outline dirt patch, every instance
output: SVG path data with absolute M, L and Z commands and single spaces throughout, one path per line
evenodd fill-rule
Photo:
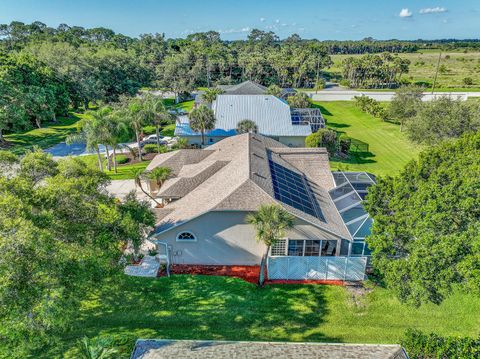
M 361 283 L 353 282 L 355 283 L 347 283 L 345 287 L 346 287 L 349 298 L 350 301 L 353 306 L 360 308 L 362 308 L 366 306 L 366 296 L 373 291 L 373 288 L 367 287 L 366 287 Z

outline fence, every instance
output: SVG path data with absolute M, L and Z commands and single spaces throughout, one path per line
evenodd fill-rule
M 313 257 L 291 256 L 277 256 L 268 258 L 268 279 L 273 280 L 336 280 L 359 281 L 364 280 L 367 261 L 367 257 Z

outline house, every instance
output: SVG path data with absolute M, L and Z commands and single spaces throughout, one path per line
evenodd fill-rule
M 255 240 L 255 229 L 245 221 L 246 215 L 257 210 L 263 204 L 278 204 L 295 217 L 295 226 L 271 250 L 269 261 L 269 277 L 273 279 L 363 279 L 366 262 L 366 256 L 351 256 L 354 237 L 348 226 L 353 211 L 358 215 L 357 203 L 352 197 L 348 186 L 342 183 L 338 192 L 334 176 L 330 170 L 327 151 L 323 148 L 291 148 L 271 138 L 257 134 L 243 134 L 226 138 L 204 149 L 184 149 L 157 155 L 146 170 L 161 166 L 172 168 L 173 176 L 159 189 L 151 182 L 151 192 L 166 205 L 156 209 L 157 224 L 150 240 L 158 245 L 160 250 L 165 244 L 171 263 L 186 265 L 258 266 L 266 247 Z M 288 268 L 296 264 L 296 273 Z
M 304 147 L 306 137 L 326 125 L 319 109 L 293 109 L 283 100 L 271 95 L 220 94 L 212 104 L 212 108 L 216 119 L 215 128 L 205 134 L 205 144 L 213 144 L 227 137 L 237 134 L 236 128 L 239 122 L 246 119 L 254 121 L 258 128 L 258 133 L 272 138 L 290 147 Z M 175 135 L 186 138 L 189 144 L 201 145 L 201 134 L 190 129 L 188 116 L 181 116 L 177 121 Z
M 358 358 L 381 359 L 407 359 L 408 357 L 405 351 L 400 345 L 366 344 L 317 343 L 313 342 L 308 343 L 294 342 L 227 341 L 193 340 L 137 340 L 131 356 L 132 359 L 189 358 L 199 359 L 204 358 L 254 358 L 258 359 L 275 358 L 280 359 L 285 358 L 335 358 L 354 359 Z

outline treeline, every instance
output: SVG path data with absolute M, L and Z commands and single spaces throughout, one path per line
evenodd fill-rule
M 346 85 L 353 88 L 387 88 L 398 87 L 402 75 L 408 72 L 410 60 L 388 53 L 379 54 L 369 54 L 359 57 L 349 57 L 343 60 L 342 65 L 342 74 Z

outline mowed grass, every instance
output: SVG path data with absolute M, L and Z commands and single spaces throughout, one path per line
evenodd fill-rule
M 457 51 L 450 51 L 448 52 L 442 52 L 440 64 L 446 66 L 446 73 L 439 72 L 437 80 L 436 91 L 480 91 L 480 52 L 470 51 L 466 53 Z M 439 50 L 432 51 L 420 50 L 419 52 L 411 53 L 400 53 L 399 56 L 410 60 L 409 72 L 402 77 L 415 82 L 433 83 L 439 55 Z M 362 55 L 331 55 L 334 65 L 325 71 L 334 73 L 341 74 L 342 70 L 341 63 L 347 57 L 354 57 Z M 473 80 L 473 85 L 467 86 L 463 83 L 463 79 L 468 77 Z
M 54 123 L 45 124 L 44 128 L 36 128 L 29 131 L 5 135 L 5 138 L 11 147 L 7 147 L 7 149 L 17 154 L 22 154 L 36 146 L 45 149 L 64 141 L 68 135 L 75 133 L 77 130 L 77 122 L 86 116 L 85 114 L 77 113 L 72 113 L 67 117 L 61 117 Z
M 347 159 L 331 159 L 331 166 L 332 170 L 337 170 L 366 171 L 378 175 L 395 175 L 411 160 L 417 158 L 420 148 L 409 141 L 406 137 L 405 133 L 401 132 L 399 125 L 383 121 L 368 114 L 363 112 L 355 106 L 354 101 L 338 101 L 334 102 L 314 102 L 315 105 L 319 107 L 327 122 L 327 127 L 336 131 L 345 133 L 354 140 L 366 143 L 369 148 L 367 152 L 361 152 Z
M 110 171 L 106 170 L 106 164 L 107 160 L 105 158 L 103 161 L 104 171 L 111 180 L 119 180 L 134 179 L 136 171 L 140 169 L 144 170 L 148 165 L 152 161 L 144 161 L 130 164 L 120 165 L 117 166 L 117 173 L 114 172 L 113 169 Z M 77 157 L 87 164 L 89 167 L 93 168 L 98 169 L 98 158 L 96 154 L 92 155 L 79 156 Z
M 121 357 L 127 358 L 137 338 L 149 338 L 278 341 L 332 342 L 355 343 L 399 343 L 406 329 L 411 328 L 447 335 L 478 336 L 480 325 L 480 301 L 476 297 L 466 294 L 456 293 L 440 305 L 427 304 L 417 308 L 402 304 L 387 290 L 377 287 L 371 293 L 352 299 L 352 293 L 344 287 L 315 285 L 274 285 L 259 289 L 254 285 L 235 278 L 221 277 L 174 275 L 170 278 L 135 278 L 121 275 L 104 285 L 82 302 L 80 317 L 76 322 L 72 331 L 62 334 L 58 345 L 52 346 L 51 350 L 42 352 L 38 357 L 52 357 L 66 353 L 65 357 L 74 358 L 79 356 L 75 345 L 83 337 L 112 336 L 121 349 Z

